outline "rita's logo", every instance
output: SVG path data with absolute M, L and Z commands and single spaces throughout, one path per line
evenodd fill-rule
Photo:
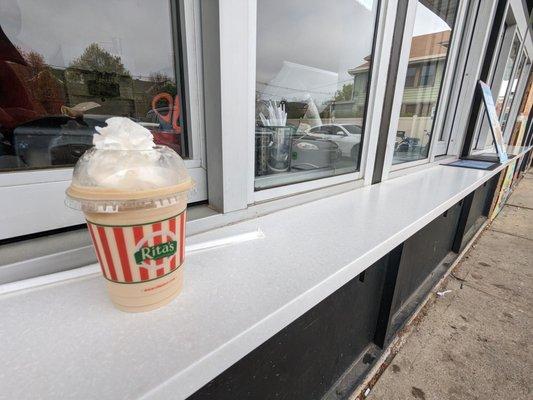
M 158 231 L 150 234 L 139 241 L 135 249 L 134 257 L 137 265 L 142 264 L 142 267 L 149 268 L 161 268 L 150 261 L 157 260 L 173 256 L 177 250 L 177 242 L 175 239 L 175 234 L 169 231 Z M 154 238 L 157 238 L 163 242 L 156 244 Z M 155 243 L 151 246 L 150 242 Z

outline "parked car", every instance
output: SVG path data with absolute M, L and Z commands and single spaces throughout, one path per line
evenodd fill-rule
M 65 116 L 48 116 L 21 124 L 14 129 L 14 146 L 16 154 L 22 163 L 29 167 L 35 168 L 42 167 L 48 167 L 52 165 L 73 165 L 83 153 L 92 146 L 92 138 L 96 126 L 105 126 L 104 118 L 85 117 L 81 118 L 72 118 Z
M 274 173 L 292 171 L 312 170 L 326 168 L 331 168 L 340 156 L 340 151 L 337 144 L 332 141 L 303 133 L 297 133 L 295 128 L 290 126 L 284 127 L 284 134 L 282 138 L 276 135 L 276 129 L 279 133 L 279 127 L 269 127 L 257 126 L 255 133 L 256 152 L 255 157 L 255 176 L 269 175 Z
M 291 169 L 298 170 L 306 170 L 326 168 L 331 168 L 340 157 L 340 150 L 338 145 L 334 141 L 311 136 L 307 134 L 302 136 L 295 136 L 292 143 Z
M 353 124 L 323 124 L 311 128 L 306 132 L 310 136 L 333 141 L 337 144 L 343 157 L 349 157 L 355 160 L 358 160 L 360 146 L 363 132 L 360 126 Z

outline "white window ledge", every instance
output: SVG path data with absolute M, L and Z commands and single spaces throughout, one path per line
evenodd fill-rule
M 2 367 L 0 374 L 2 393 L 13 399 L 25 398 L 176 399 L 187 397 L 332 293 L 505 167 L 501 166 L 492 171 L 438 166 L 371 186 L 357 189 L 193 236 L 187 239 L 189 249 L 196 248 L 185 261 L 185 290 L 175 301 L 161 309 L 147 313 L 130 314 L 117 311 L 108 300 L 103 279 L 94 273 L 96 266 L 84 267 L 85 277 L 70 271 L 33 280 L 32 288 L 22 281 L 0 287 L 0 311 L 3 320 L 0 330 Z M 202 244 L 259 230 L 263 233 L 248 240 L 200 251 Z M 521 156 L 527 149 L 513 149 Z

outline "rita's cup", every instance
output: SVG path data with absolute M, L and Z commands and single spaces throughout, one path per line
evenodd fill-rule
M 136 312 L 152 310 L 168 303 L 180 293 L 183 285 L 183 266 L 185 255 L 185 230 L 187 194 L 193 185 L 182 160 L 174 151 L 164 146 L 158 146 L 148 150 L 111 150 L 94 148 L 86 152 L 75 166 L 71 185 L 67 190 L 66 205 L 84 212 L 103 275 L 106 279 L 110 297 L 115 306 L 123 311 Z

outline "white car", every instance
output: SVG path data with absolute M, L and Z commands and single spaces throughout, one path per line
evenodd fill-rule
M 362 135 L 362 129 L 360 126 L 352 124 L 323 124 L 311 128 L 306 132 L 310 136 L 333 141 L 337 144 L 343 157 L 350 157 L 355 160 L 359 158 L 359 151 Z

